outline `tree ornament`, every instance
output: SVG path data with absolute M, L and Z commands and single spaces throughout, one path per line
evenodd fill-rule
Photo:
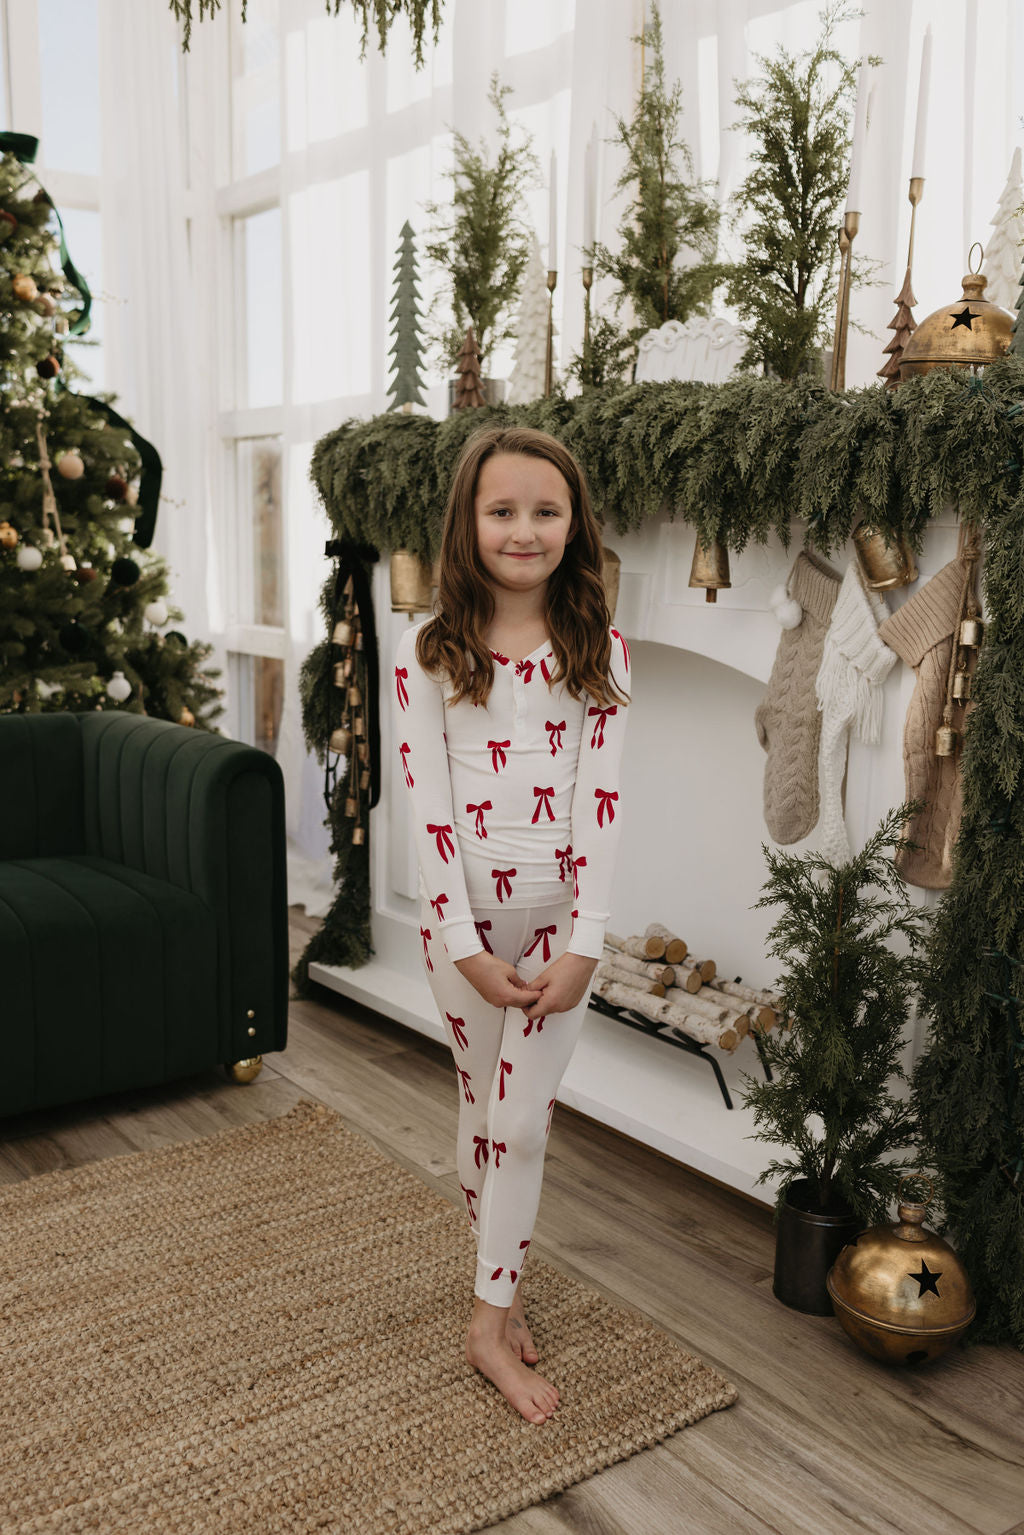
M 90 563 L 84 563 L 79 566 L 76 574 L 76 578 L 80 584 L 88 584 L 94 581 L 97 577 L 97 571 Z
M 413 230 L 407 219 L 402 228 L 398 257 L 394 265 L 395 279 L 391 314 L 394 343 L 388 355 L 395 358 L 392 381 L 388 393 L 393 396 L 389 409 L 410 408 L 412 404 L 424 405 L 421 365 L 424 346 L 420 322 L 419 295 Z
M 66 571 L 72 572 L 77 570 L 77 563 L 74 556 L 67 550 L 60 556 L 60 563 Z
M 19 548 L 16 558 L 17 565 L 23 570 L 30 572 L 38 570 L 43 561 L 43 556 L 40 550 L 34 546 L 23 543 Z
M 18 544 L 19 539 L 19 535 L 16 529 L 6 520 L 0 523 L 0 546 L 8 549 L 13 548 Z
M 40 294 L 35 306 L 38 313 L 47 318 L 52 318 L 56 312 L 57 305 L 55 300 L 50 293 L 45 292 Z
M 55 466 L 60 475 L 69 480 L 76 480 L 82 477 L 85 471 L 85 465 L 78 449 L 71 449 L 62 454 L 56 461 Z
M 905 346 L 900 364 L 901 382 L 914 375 L 927 373 L 938 367 L 954 365 L 969 368 L 976 374 L 1006 354 L 1012 337 L 1013 319 L 1009 313 L 983 296 L 987 281 L 985 276 L 970 270 L 962 278 L 963 291 L 961 298 L 936 310 L 920 323 Z M 976 242 L 970 254 L 982 247 Z
M 1021 174 L 1021 150 L 1018 146 L 1014 151 L 1009 173 L 994 216 L 991 221 L 993 228 L 985 254 L 984 269 L 988 279 L 987 296 L 989 300 L 1008 310 L 1014 309 L 1018 297 L 1020 252 L 1024 244 L 1024 186 Z
M 182 726 L 191 727 L 195 725 L 195 715 L 187 706 L 183 706 L 179 720 L 179 722 Z
M 16 217 L 6 209 L 0 209 L 0 244 L 5 243 L 18 227 Z
M 124 498 L 125 504 L 133 507 L 138 504 L 138 486 L 133 482 L 127 486 Z
M 167 606 L 162 599 L 158 599 L 147 605 L 144 611 L 144 616 L 147 621 L 157 627 L 161 627 L 167 622 L 169 615 Z
M 60 362 L 55 355 L 51 354 L 37 362 L 36 370 L 41 378 L 48 379 L 55 378 L 60 371 Z
M 105 498 L 117 502 L 123 502 L 126 496 L 127 488 L 127 482 L 118 474 L 111 474 L 108 479 L 103 492 Z
M 30 274 L 17 273 L 12 280 L 12 289 L 16 297 L 25 302 L 34 302 L 38 297 L 39 291 L 35 281 Z
M 478 350 L 472 327 L 466 333 L 456 368 L 457 374 L 452 410 L 482 407 L 487 403 L 483 393 Z
M 133 689 L 122 671 L 118 670 L 114 672 L 106 687 L 106 694 L 117 702 L 124 702 L 131 696 Z
M 113 562 L 111 569 L 111 581 L 127 589 L 135 585 L 141 574 L 139 565 L 133 560 L 126 557 L 120 557 Z

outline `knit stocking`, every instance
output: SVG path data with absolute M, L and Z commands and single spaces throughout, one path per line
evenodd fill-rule
M 956 639 L 965 566 L 955 558 L 879 626 L 879 637 L 918 673 L 906 718 L 903 749 L 907 799 L 925 799 L 925 809 L 905 824 L 902 834 L 921 846 L 916 850 L 898 854 L 895 862 L 907 883 L 930 889 L 946 889 L 952 882 L 952 852 L 959 830 L 962 801 L 959 767 L 963 725 L 973 705 L 966 703 L 961 720 L 953 720 L 959 732 L 956 750 L 952 756 L 935 755 L 936 732 L 942 721 L 952 649 Z M 972 651 L 969 671 L 973 671 L 976 652 Z
M 865 587 L 857 561 L 853 561 L 845 573 L 825 639 L 822 660 L 814 688 L 822 716 L 819 767 L 821 806 L 820 852 L 836 866 L 848 861 L 852 856 L 843 813 L 842 789 L 850 731 L 867 743 L 880 741 L 882 714 L 882 683 L 897 660 L 897 653 L 880 641 L 877 625 L 889 615 L 883 597 Z
M 815 693 L 815 682 L 821 662 L 825 636 L 840 588 L 840 574 L 813 552 L 804 550 L 796 557 L 787 582 L 788 593 L 804 611 L 797 627 L 783 629 L 766 693 L 754 716 L 759 743 L 768 753 L 764 781 L 764 817 L 770 836 L 779 844 L 790 844 L 807 836 L 817 823 L 819 812 L 818 761 L 821 720 Z

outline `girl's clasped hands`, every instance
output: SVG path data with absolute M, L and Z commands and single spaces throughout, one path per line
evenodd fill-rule
M 566 951 L 549 965 L 530 983 L 525 982 L 510 963 L 493 954 L 482 951 L 456 963 L 459 970 L 487 1002 L 496 1007 L 521 1007 L 526 1017 L 534 1019 L 572 1010 L 588 991 L 597 960 Z

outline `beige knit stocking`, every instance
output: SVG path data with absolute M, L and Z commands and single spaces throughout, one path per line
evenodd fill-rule
M 818 756 L 821 722 L 814 686 L 822 658 L 825 637 L 840 588 L 841 575 L 821 557 L 805 549 L 796 557 L 787 582 L 788 595 L 799 603 L 804 615 L 797 628 L 783 629 L 765 696 L 754 715 L 758 739 L 767 753 L 764 783 L 764 819 L 773 841 L 785 845 L 801 840 L 813 830 L 819 817 Z

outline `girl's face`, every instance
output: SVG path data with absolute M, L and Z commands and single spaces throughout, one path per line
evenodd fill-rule
M 543 585 L 560 563 L 572 532 L 572 506 L 569 486 L 560 471 L 548 460 L 530 455 L 497 453 L 485 460 L 478 474 L 474 505 L 477 542 L 481 563 L 493 583 L 508 591 L 524 592 Z

